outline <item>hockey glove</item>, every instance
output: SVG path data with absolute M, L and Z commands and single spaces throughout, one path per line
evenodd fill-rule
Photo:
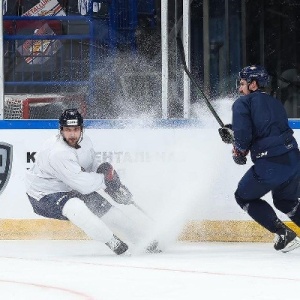
M 228 144 L 232 144 L 234 141 L 234 134 L 232 129 L 232 125 L 230 124 L 226 124 L 228 125 L 224 125 L 224 127 L 218 129 L 219 133 L 220 136 L 223 142 Z
M 249 151 L 241 151 L 234 147 L 232 151 L 232 154 L 234 162 L 239 165 L 243 165 L 246 164 L 247 160 L 246 154 L 247 155 Z
M 104 179 L 106 187 L 105 192 L 115 201 L 120 204 L 128 205 L 133 203 L 132 199 L 132 195 L 128 189 L 122 184 L 118 175 L 111 164 L 107 162 L 105 162 L 100 165 L 97 170 L 97 173 L 100 173 L 104 175 Z

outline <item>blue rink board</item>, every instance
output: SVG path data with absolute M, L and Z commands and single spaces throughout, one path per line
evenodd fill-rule
M 106 129 L 138 128 L 151 128 L 155 129 L 164 128 L 199 128 L 203 127 L 203 123 L 199 120 L 193 119 L 170 119 L 166 120 L 85 120 L 84 123 L 85 128 Z M 58 120 L 0 120 L 0 129 L 58 129 Z M 292 129 L 300 129 L 300 119 L 290 119 L 289 123 Z

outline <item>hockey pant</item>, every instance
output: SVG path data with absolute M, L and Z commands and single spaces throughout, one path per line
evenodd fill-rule
M 276 222 L 277 216 L 273 208 L 265 201 L 261 199 L 264 195 L 271 191 L 274 205 L 277 209 L 284 213 L 296 224 L 300 227 L 300 209 L 298 197 L 299 173 L 299 154 L 298 149 L 276 157 L 258 159 L 255 163 L 246 173 L 240 181 L 237 189 L 235 193 L 235 197 L 238 204 L 258 223 L 273 233 L 277 231 Z

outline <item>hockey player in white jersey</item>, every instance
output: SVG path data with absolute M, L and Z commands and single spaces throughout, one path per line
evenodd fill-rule
M 115 207 L 96 191 L 103 190 L 115 201 L 122 204 L 132 204 L 132 196 L 129 191 L 121 182 L 117 173 L 109 163 L 97 164 L 93 147 L 90 138 L 83 131 L 83 119 L 80 113 L 75 109 L 66 109 L 59 119 L 60 133 L 56 136 L 46 141 L 42 148 L 38 153 L 35 163 L 26 176 L 27 194 L 35 213 L 45 217 L 63 220 L 68 220 L 83 230 L 90 238 L 103 242 L 118 255 L 125 253 L 128 249 L 128 245 L 114 234 L 110 227 L 116 228 L 123 232 L 134 245 L 146 233 L 130 219 L 119 209 Z M 159 252 L 156 242 L 146 248 L 146 252 Z

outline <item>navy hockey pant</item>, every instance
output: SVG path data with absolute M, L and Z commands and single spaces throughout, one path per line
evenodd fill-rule
M 274 205 L 280 211 L 288 215 L 291 220 L 300 227 L 300 207 L 298 197 L 298 190 L 300 175 L 300 159 L 299 150 L 296 149 L 282 155 L 274 157 L 258 159 L 255 163 L 245 174 L 240 181 L 237 189 L 235 193 L 235 197 L 238 204 L 257 222 L 271 232 L 275 233 L 278 229 L 276 226 L 277 215 L 271 206 L 265 201 L 260 198 L 271 191 Z
M 84 195 L 78 192 L 74 191 L 68 192 L 60 192 L 47 195 L 43 197 L 39 200 L 37 200 L 28 195 L 28 197 L 35 213 L 44 217 L 57 219 L 62 220 L 69 220 L 62 214 L 62 210 L 67 201 L 75 197 L 81 199 L 93 213 L 100 217 L 107 213 L 112 206 L 106 199 L 96 192 Z

